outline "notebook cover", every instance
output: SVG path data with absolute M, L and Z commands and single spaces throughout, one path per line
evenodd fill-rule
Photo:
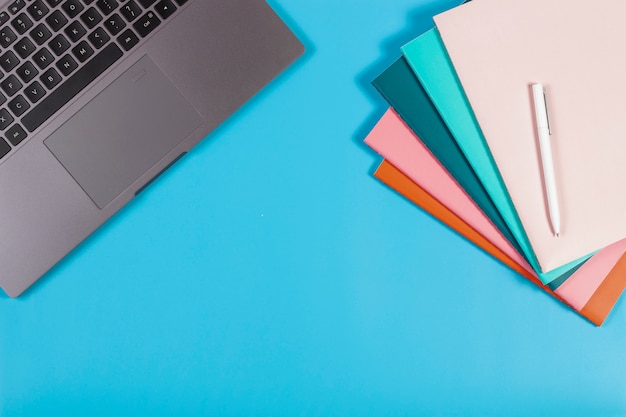
M 590 300 L 580 311 L 581 314 L 589 319 L 598 326 L 602 325 L 606 318 L 613 308 L 623 291 L 626 284 L 626 255 L 623 255 L 618 262 Z
M 374 176 L 403 196 L 458 233 L 523 276 L 541 286 L 547 292 L 563 301 L 547 287 L 541 285 L 540 281 L 530 273 L 516 263 L 503 252 L 465 222 L 458 216 L 447 208 L 388 161 L 384 160 L 375 172 Z
M 404 56 L 461 150 L 497 208 L 527 258 L 536 271 L 540 269 L 533 251 L 506 189 L 476 121 L 436 29 L 432 29 L 405 45 L 402 49 Z
M 425 146 L 404 123 L 394 111 L 389 108 L 365 139 L 365 143 L 409 177 L 428 193 L 457 215 L 466 223 L 497 247 L 516 263 L 532 274 L 532 268 L 499 231 L 441 165 Z
M 536 271 L 540 270 L 539 265 L 504 184 L 487 146 L 450 61 L 436 29 L 432 29 L 414 40 L 402 48 L 404 56 L 414 73 L 448 128 L 451 134 L 479 179 L 485 188 L 528 260 Z M 548 283 L 553 290 L 565 282 L 568 274 L 564 274 Z
M 508 190 L 542 270 L 550 270 L 626 237 L 626 195 L 623 191 L 626 168 L 624 161 L 626 126 L 622 116 L 626 110 L 626 59 L 621 52 L 626 34 L 623 17 L 626 13 L 626 3 L 618 1 L 592 3 L 581 0 L 568 1 L 566 8 L 561 0 L 481 0 L 466 4 L 436 17 L 436 24 Z M 546 207 L 530 86 L 537 82 L 543 83 L 547 90 L 552 135 L 551 139 L 562 225 L 560 238 L 553 237 Z
M 441 163 L 509 241 L 519 252 L 523 253 L 479 179 L 473 170 L 422 86 L 404 58 L 400 57 L 372 83 L 381 94 L 407 124 L 421 139 L 431 152 Z M 549 283 L 574 268 L 578 267 L 581 262 L 572 262 L 554 270 L 538 274 L 543 283 Z
M 442 164 L 447 167 L 452 175 L 472 198 L 481 209 L 492 221 L 505 237 L 515 245 L 514 238 L 482 185 L 473 172 L 456 144 L 451 138 L 448 130 L 420 85 L 414 80 L 415 78 L 404 59 L 400 58 L 372 82 L 374 86 L 386 100 L 417 134 Z
M 385 159 L 373 175 L 394 190 L 487 252 L 491 254 L 557 299 L 572 308 L 574 307 L 566 300 L 541 283 L 537 278 L 518 266 L 502 252 L 434 198 L 412 181 L 398 169 Z M 573 309 L 597 326 L 602 325 L 626 285 L 626 256 L 622 255 L 615 266 L 608 274 L 601 287 L 589 300 L 581 310 Z
M 417 136 L 410 130 L 393 110 L 389 109 L 366 138 L 366 143 L 415 183 L 489 241 L 519 266 L 536 277 L 529 266 L 517 253 L 513 252 L 513 257 L 507 249 L 507 242 L 502 246 L 503 237 L 496 241 L 492 240 L 481 231 L 478 219 L 489 220 L 476 206 L 465 206 L 457 202 L 464 198 L 472 202 L 467 195 L 438 162 L 426 149 Z M 626 250 L 626 239 L 604 249 L 576 270 L 572 270 L 564 284 L 560 288 L 548 286 L 578 310 L 582 309 L 602 283 L 610 270 Z M 467 216 L 468 210 L 479 216 Z M 453 194 L 457 199 L 449 199 Z

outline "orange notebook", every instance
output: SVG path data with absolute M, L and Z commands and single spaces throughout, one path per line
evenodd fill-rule
M 513 260 L 507 255 L 471 227 L 450 210 L 429 194 L 386 160 L 383 161 L 373 176 L 460 234 L 485 251 L 538 286 L 558 300 L 571 307 L 570 305 Z M 600 326 L 608 315 L 626 286 L 626 254 L 622 256 L 588 302 L 578 313 L 596 325 Z

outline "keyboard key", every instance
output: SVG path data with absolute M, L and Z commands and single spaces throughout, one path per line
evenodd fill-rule
M 145 37 L 155 29 L 161 22 L 154 12 L 149 11 L 144 15 L 137 20 L 133 25 L 135 29 L 141 37 Z
M 110 39 L 109 35 L 106 32 L 103 28 L 99 28 L 87 36 L 89 40 L 96 49 L 99 49 L 105 45 Z
M 3 27 L 5 28 L 0 29 L 0 45 L 5 48 L 11 45 L 17 38 L 17 36 L 11 28 L 7 26 Z
M 188 0 L 175 0 L 178 5 L 181 6 L 185 4 Z
M 26 3 L 25 0 L 16 0 L 12 2 L 9 7 L 9 11 L 13 14 L 15 14 L 20 10 L 25 7 Z
M 16 73 L 21 79 L 25 83 L 29 82 L 37 76 L 39 72 L 36 68 L 32 63 L 28 61 L 21 66 L 17 68 Z
M 94 52 L 93 48 L 85 41 L 82 41 L 72 49 L 74 55 L 81 63 L 84 62 L 92 56 Z
M 17 117 L 19 117 L 27 111 L 30 107 L 30 105 L 26 99 L 19 93 L 13 100 L 9 101 L 8 106 L 12 113 Z M 6 137 L 11 141 L 12 144 L 16 145 L 11 139 L 10 137 Z M 7 134 L 12 130 L 10 128 Z
M 13 146 L 17 146 L 20 143 L 25 139 L 27 135 L 23 128 L 17 124 L 7 130 L 5 136 Z M 24 101 L 24 103 L 29 104 Z
M 85 25 L 90 29 L 94 28 L 103 18 L 101 14 L 93 7 L 90 8 L 82 14 L 80 18 Z
M 97 0 L 96 5 L 102 12 L 105 16 L 107 16 L 113 12 L 119 6 L 116 0 Z
M 86 34 L 86 30 L 83 25 L 79 22 L 75 21 L 70 24 L 70 25 L 66 27 L 65 32 L 72 42 L 77 42 L 80 38 Z
M 62 81 L 62 77 L 53 67 L 44 72 L 40 78 L 40 79 L 48 90 L 52 89 Z
M 4 25 L 6 23 L 10 20 L 9 14 L 7 12 L 3 11 L 4 12 L 0 12 L 0 25 Z
M 69 42 L 63 35 L 59 34 L 54 38 L 53 39 L 48 45 L 57 56 L 59 56 L 65 52 L 70 46 Z
M 58 31 L 64 27 L 68 20 L 62 12 L 58 10 L 56 10 L 45 19 L 47 23 L 54 32 Z
M 52 35 L 49 29 L 43 24 L 38 24 L 30 33 L 30 35 L 35 41 L 40 46 L 44 44 Z
M 16 31 L 20 34 L 23 34 L 34 25 L 32 21 L 25 13 L 21 13 L 11 21 L 11 24 Z
M 67 76 L 75 70 L 78 66 L 76 62 L 71 56 L 67 54 L 59 60 L 56 64 L 57 68 L 63 73 L 63 75 Z
M 73 76 L 68 79 L 55 90 L 47 95 L 41 102 L 22 118 L 22 122 L 28 131 L 32 132 L 40 126 L 80 92 L 118 60 L 122 57 L 123 53 L 119 47 L 115 44 L 111 43 L 101 50 L 96 56 L 81 67 Z
M 162 19 L 166 19 L 172 15 L 176 10 L 176 8 L 174 4 L 169 0 L 163 0 L 161 1 L 155 5 L 155 9 Z
M 139 42 L 139 38 L 134 34 L 134 32 L 129 29 L 128 29 L 122 33 L 117 39 L 120 44 L 124 49 L 125 51 L 129 51 L 131 49 Z
M 0 130 L 4 131 L 5 130 L 13 123 L 14 119 L 8 111 L 7 109 L 3 108 L 1 109 L 0 110 Z
M 143 8 L 147 8 L 149 7 L 157 1 L 155 0 L 139 0 L 139 2 L 142 6 Z
M 27 87 L 25 88 L 24 92 L 27 98 L 33 103 L 35 103 L 42 99 L 45 94 L 45 90 L 44 89 L 39 82 L 35 81 Z
M 122 7 L 121 12 L 124 17 L 128 22 L 132 22 L 133 21 L 140 16 L 140 15 L 142 11 L 140 7 L 132 0 L 131 0 Z
M 0 138 L 0 158 L 2 158 L 8 154 L 11 150 L 11 148 L 4 140 Z
M 120 15 L 114 14 L 109 17 L 105 21 L 104 25 L 110 33 L 114 36 L 118 34 L 120 31 L 126 27 L 126 23 L 123 20 Z
M 54 61 L 54 58 L 52 54 L 48 49 L 44 47 L 40 50 L 34 55 L 33 54 L 32 60 L 40 69 L 44 69 Z
M 0 56 L 0 65 L 5 72 L 9 72 L 16 67 L 19 63 L 20 62 L 16 55 L 11 51 L 9 50 Z
M 7 100 L 7 98 L 3 95 L 5 94 L 0 93 L 0 105 L 4 104 Z
M 36 49 L 36 47 L 33 43 L 29 38 L 22 38 L 15 44 L 14 49 L 22 59 L 24 59 L 31 55 Z
M 83 11 L 84 7 L 80 2 L 79 0 L 67 0 L 61 7 L 66 13 L 70 18 L 72 18 L 76 17 L 79 13 Z
M 27 10 L 31 17 L 36 21 L 40 20 L 49 12 L 49 8 L 40 0 L 37 0 L 28 6 Z
M 0 83 L 0 88 L 6 93 L 8 97 L 11 97 L 19 92 L 22 87 L 22 83 L 19 81 L 15 75 L 10 75 Z

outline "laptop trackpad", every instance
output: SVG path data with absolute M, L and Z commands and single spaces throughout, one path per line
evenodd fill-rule
M 203 119 L 147 55 L 123 74 L 43 142 L 99 207 L 103 208 L 132 184 L 192 132 L 203 123 Z

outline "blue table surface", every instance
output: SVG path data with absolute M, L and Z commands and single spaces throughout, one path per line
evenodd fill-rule
M 596 328 L 376 181 L 371 174 L 381 159 L 361 143 L 387 106 L 368 83 L 400 54 L 399 47 L 432 25 L 431 17 L 457 1 L 393 0 L 274 0 L 269 2 L 307 45 L 307 54 L 89 239 L 17 301 L 0 295 L 0 416 L 307 416 L 311 415 L 486 416 L 621 416 L 626 414 L 626 309 L 621 300 L 603 327 Z

